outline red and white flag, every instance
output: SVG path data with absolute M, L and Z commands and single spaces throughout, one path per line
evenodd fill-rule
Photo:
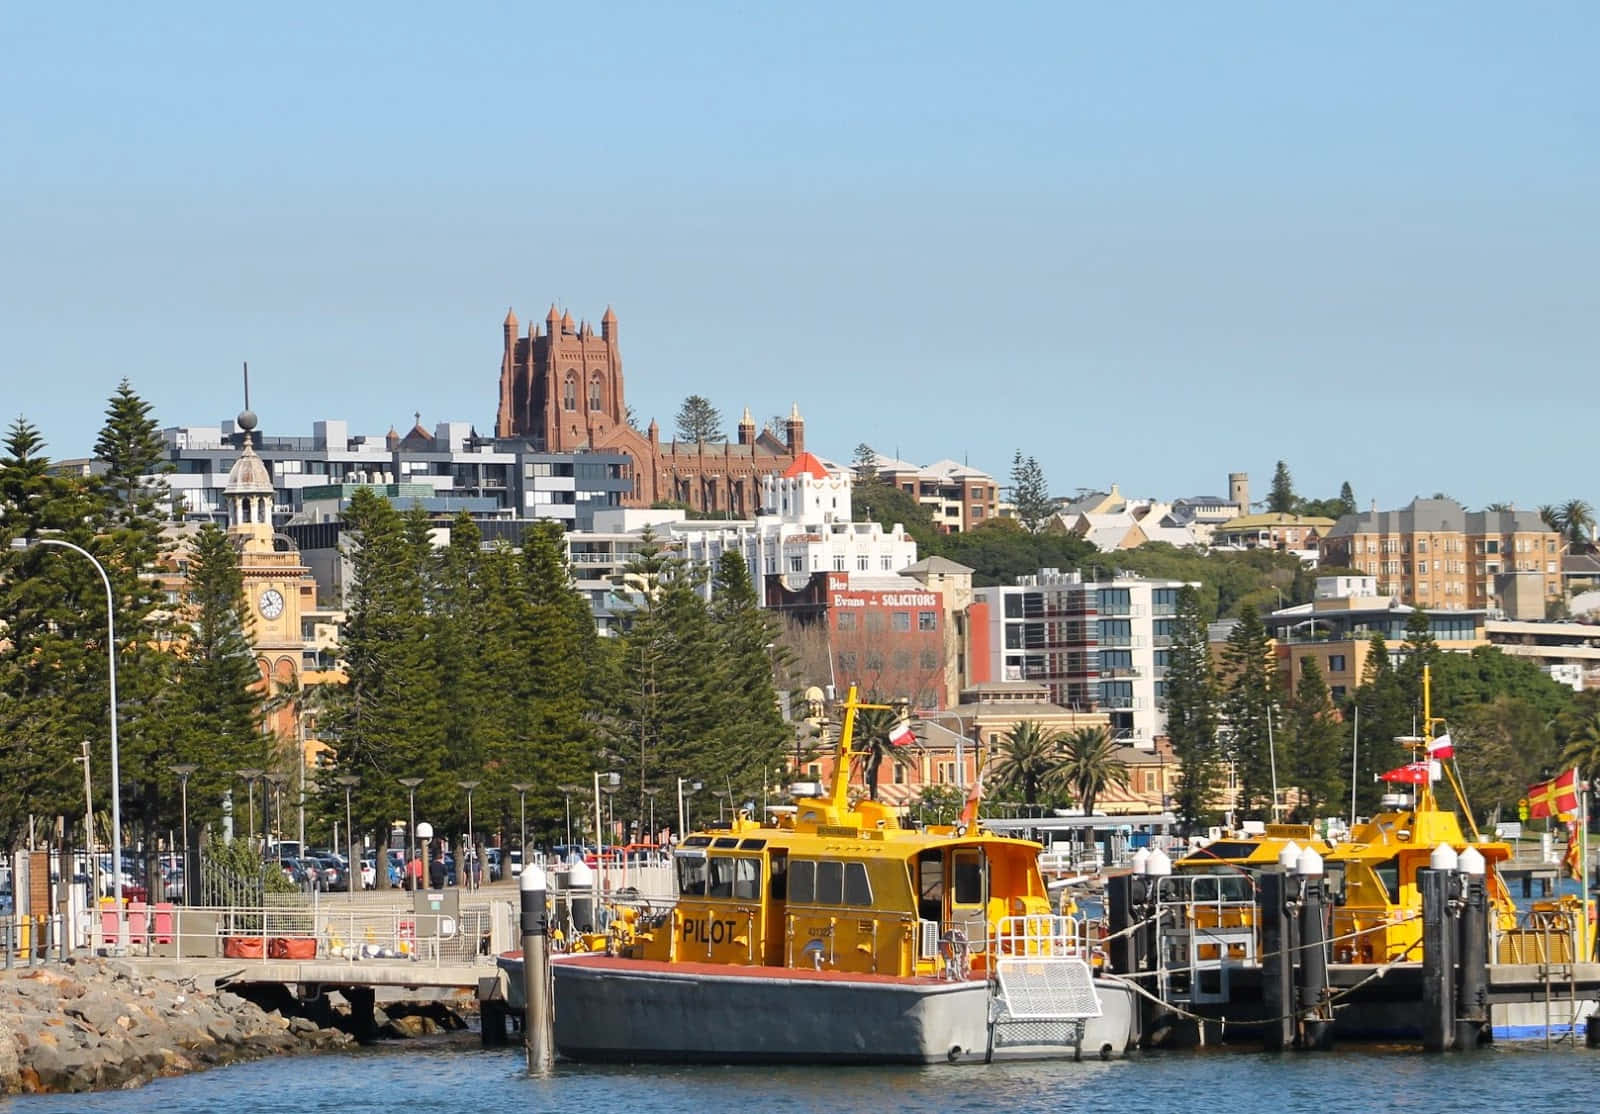
M 915 739 L 915 735 L 909 723 L 902 720 L 889 734 L 887 739 L 892 746 L 899 747 L 910 745 Z
M 978 770 L 968 793 L 959 817 L 959 823 L 970 828 L 977 821 L 982 792 L 982 771 Z
M 1429 741 L 1427 748 L 1429 758 L 1439 760 L 1452 758 L 1454 754 L 1454 742 L 1447 732 Z

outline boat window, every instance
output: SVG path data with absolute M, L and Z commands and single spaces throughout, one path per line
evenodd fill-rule
M 807 903 L 813 902 L 815 897 L 815 861 L 797 860 L 790 864 L 788 888 L 790 902 Z
M 695 835 L 684 838 L 680 846 L 687 847 L 705 847 L 709 845 L 711 841 L 710 837 L 702 835 Z
M 743 900 L 760 900 L 760 859 L 741 857 L 733 860 L 734 872 L 733 898 Z
M 713 846 L 718 849 L 735 848 L 739 845 L 739 839 L 730 837 L 720 837 L 714 841 Z
M 1399 888 L 1399 860 L 1397 856 L 1373 868 L 1373 874 L 1377 877 L 1385 892 L 1386 899 L 1392 902 L 1398 900 Z
M 780 849 L 775 849 L 771 852 L 770 861 L 769 897 L 775 901 L 784 901 L 787 897 L 787 852 Z
M 725 856 L 716 856 L 711 858 L 708 879 L 707 896 L 715 898 L 729 898 L 733 896 L 733 889 L 736 859 Z
M 872 894 L 865 866 L 863 862 L 849 862 L 845 864 L 844 893 L 844 904 L 863 906 L 872 906 Z
M 679 895 L 684 896 L 703 896 L 705 892 L 706 872 L 706 859 L 701 856 L 679 855 L 676 860 L 679 888 Z
M 842 904 L 843 894 L 843 863 L 838 861 L 820 861 L 817 863 L 816 894 L 815 899 L 818 904 L 837 905 Z
M 968 905 L 981 904 L 983 899 L 982 872 L 982 861 L 980 852 L 975 849 L 963 849 L 955 852 L 953 866 L 953 900 L 955 904 Z
M 918 879 L 919 917 L 925 920 L 938 921 L 942 919 L 943 907 L 944 879 L 942 855 L 936 850 L 922 852 L 918 859 L 919 875 Z
M 739 846 L 741 850 L 760 850 L 766 846 L 766 840 L 759 838 L 746 838 L 740 842 Z

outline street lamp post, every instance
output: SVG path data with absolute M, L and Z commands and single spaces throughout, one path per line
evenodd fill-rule
M 246 831 L 247 835 L 247 846 L 255 839 L 254 818 L 254 797 L 253 792 L 255 781 L 263 777 L 264 771 L 257 768 L 235 770 L 236 775 L 247 782 L 248 824 Z M 265 800 L 263 806 L 265 812 Z
M 725 819 L 724 806 L 728 803 L 732 793 L 726 789 L 712 790 L 714 796 L 718 799 L 718 805 L 719 813 L 718 817 L 719 823 Z
M 691 780 L 680 777 L 677 781 L 678 809 L 678 837 L 680 841 L 688 829 L 689 821 L 692 817 L 692 796 L 702 788 L 702 782 L 697 780 Z
M 171 771 L 180 778 L 180 783 L 183 861 L 183 900 L 185 904 L 193 904 L 190 882 L 193 876 L 190 854 L 190 837 L 187 808 L 187 788 L 190 776 L 199 768 L 195 763 L 180 763 L 170 767 Z
M 117 920 L 117 953 L 126 954 L 128 947 L 128 923 L 123 901 L 122 870 L 122 837 L 120 823 L 120 766 L 117 707 L 116 643 L 114 621 L 115 599 L 109 575 L 98 559 L 86 549 L 65 540 L 52 538 L 16 539 L 11 543 L 14 548 L 25 549 L 35 545 L 54 546 L 71 550 L 88 559 L 100 576 L 105 589 L 107 605 L 107 643 L 108 667 L 110 764 L 112 815 L 112 871 Z
M 459 864 L 459 869 L 467 874 L 469 889 L 477 889 L 476 869 L 478 865 L 473 827 L 473 790 L 482 783 L 478 780 L 461 780 L 456 784 L 466 791 L 467 805 L 467 837 L 463 855 L 463 862 Z M 458 873 L 458 885 L 461 879 Z
M 352 816 L 351 795 L 353 787 L 360 783 L 360 777 L 353 775 L 341 775 L 335 779 L 337 783 L 343 786 L 345 791 L 347 811 L 347 843 L 350 853 L 347 863 L 347 887 L 349 899 L 353 902 L 360 875 L 359 864 L 355 856 L 355 847 Z M 379 864 L 374 860 L 374 889 L 378 888 L 376 875 Z M 387 869 L 387 863 L 383 863 L 384 868 Z
M 276 808 L 276 813 L 272 814 L 266 807 L 264 800 L 264 809 L 268 814 L 264 819 L 264 827 L 270 827 L 272 831 L 276 833 L 280 842 L 282 834 L 282 808 L 283 790 L 288 781 L 288 776 L 280 772 L 266 774 L 266 780 L 271 786 L 274 791 L 273 802 Z M 300 849 L 303 855 L 304 848 Z
M 399 783 L 408 790 L 409 800 L 408 812 L 409 824 L 407 840 L 407 848 L 406 877 L 408 877 L 416 854 L 415 844 L 416 832 L 415 805 L 415 791 L 423 779 L 419 777 L 406 777 L 398 779 Z
M 525 804 L 526 792 L 533 787 L 533 783 L 512 783 L 511 787 L 519 793 L 519 842 L 518 846 L 522 861 L 522 868 L 526 869 L 530 862 L 526 846 L 526 809 Z M 505 863 L 502 869 L 509 869 L 509 863 Z

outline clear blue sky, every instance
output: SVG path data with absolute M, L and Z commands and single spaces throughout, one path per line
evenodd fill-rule
M 1343 479 L 1385 507 L 1442 489 L 1470 504 L 1600 499 L 1595 481 L 1600 167 L 1597 9 L 1591 3 L 651 4 L 10 5 L 0 21 L 0 415 L 29 417 L 59 457 L 86 454 L 117 379 L 127 375 L 164 424 L 212 424 L 239 409 L 239 362 L 248 358 L 265 430 L 302 435 L 317 417 L 347 418 L 361 432 L 455 417 L 492 429 L 502 315 L 541 316 L 553 299 L 593 322 L 609 302 L 619 314 L 630 403 L 666 428 L 685 394 L 708 395 L 731 427 L 747 403 L 760 421 L 800 403 L 814 450 L 847 459 L 858 441 L 925 462 L 948 455 L 1005 476 L 1015 448 L 1037 457 L 1057 493 L 1119 481 L 1125 492 L 1166 496 L 1223 491 L 1226 471 L 1248 470 L 1259 494 L 1282 457 L 1305 495 L 1332 496 Z

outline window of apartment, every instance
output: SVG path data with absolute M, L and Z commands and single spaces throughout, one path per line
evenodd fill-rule
M 775 555 L 768 555 L 765 562 L 767 574 L 776 574 L 777 570 L 777 559 Z
M 869 634 L 882 634 L 885 629 L 885 616 L 880 612 L 869 612 L 864 616 L 865 631 Z
M 865 554 L 858 554 L 856 563 L 857 571 L 867 572 L 869 568 L 869 557 Z
M 838 611 L 836 617 L 836 629 L 842 631 L 854 631 L 856 628 L 856 613 L 849 611 Z
M 1341 654 L 1329 655 L 1328 664 L 1328 668 L 1330 672 L 1343 672 L 1346 668 L 1346 656 Z
M 841 651 L 838 656 L 838 664 L 840 672 L 849 675 L 853 675 L 857 667 L 857 654 L 852 651 Z
M 1330 686 L 1330 695 L 1332 700 L 1336 703 L 1346 698 L 1346 686 L 1340 685 Z
M 564 410 L 575 411 L 577 407 L 577 383 L 573 374 L 569 373 L 565 383 L 563 401 Z
M 897 610 L 892 613 L 892 620 L 891 629 L 896 632 L 908 632 L 910 629 L 910 612 Z
M 803 556 L 791 556 L 789 559 L 789 571 L 793 573 L 798 573 L 803 571 Z
M 889 572 L 893 572 L 893 558 L 889 555 L 883 555 L 880 562 L 882 571 Z
M 912 657 L 911 652 L 902 650 L 903 651 L 895 651 L 892 658 L 894 668 L 898 671 L 905 672 L 911 668 Z
M 919 611 L 918 616 L 918 629 L 925 632 L 936 631 L 938 628 L 938 619 L 937 612 L 931 611 Z
M 938 669 L 938 655 L 936 651 L 932 650 L 922 650 L 920 656 L 920 668 L 924 670 Z
M 840 572 L 845 571 L 845 556 L 842 554 L 835 554 L 833 558 L 833 570 Z
M 895 762 L 893 765 L 893 783 L 897 785 L 902 785 L 906 784 L 907 778 L 907 768 L 905 764 L 900 762 Z
M 974 519 L 981 519 L 984 515 L 984 507 L 979 504 L 974 504 L 971 509 L 971 514 Z
M 865 657 L 865 667 L 868 672 L 880 672 L 884 667 L 884 658 L 881 652 L 875 651 L 868 651 Z
M 601 381 L 597 378 L 591 381 L 589 399 L 589 410 L 596 411 L 602 409 L 601 398 Z
M 1499 540 L 1489 540 L 1485 542 L 1485 552 L 1488 554 L 1498 554 L 1499 550 Z
M 1418 538 L 1416 544 L 1416 549 L 1419 554 L 1426 553 L 1428 550 L 1428 543 L 1426 538 Z

